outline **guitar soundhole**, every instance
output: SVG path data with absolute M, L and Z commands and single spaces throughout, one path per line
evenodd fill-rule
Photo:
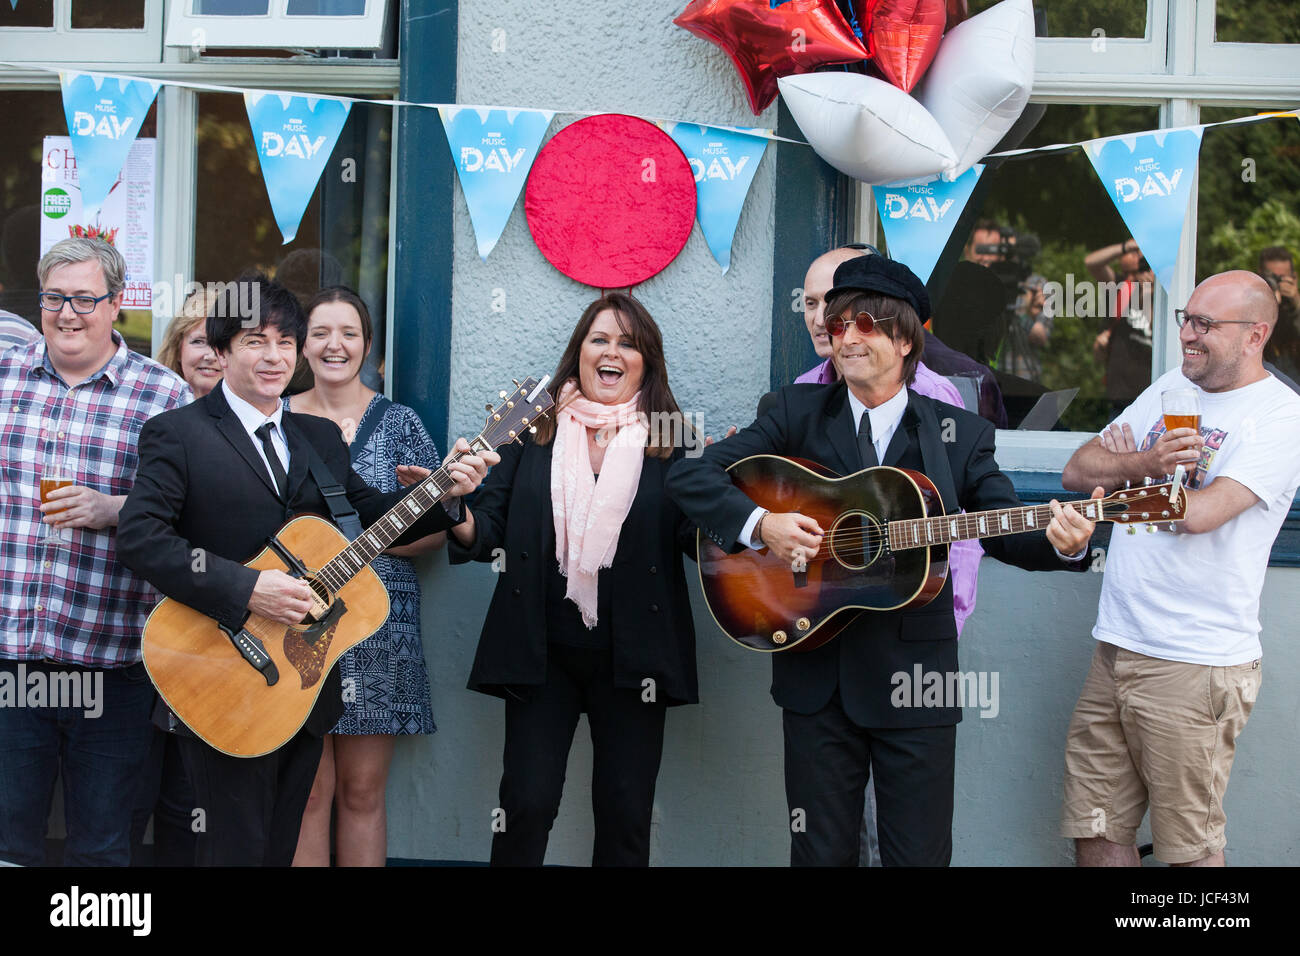
M 868 567 L 878 559 L 885 545 L 885 530 L 875 516 L 863 511 L 850 511 L 841 515 L 836 521 L 829 534 L 829 548 L 836 561 L 849 570 L 859 571 Z

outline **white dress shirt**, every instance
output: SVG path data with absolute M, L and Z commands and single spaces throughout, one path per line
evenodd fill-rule
M 274 413 L 268 416 L 234 393 L 224 378 L 221 383 L 224 396 L 248 435 L 254 448 L 265 467 L 273 487 L 278 487 L 274 473 L 265 455 L 261 440 L 256 434 L 256 430 L 268 421 L 272 422 L 271 443 L 277 454 L 287 476 L 289 469 L 289 451 L 282 427 L 283 405 L 277 400 Z

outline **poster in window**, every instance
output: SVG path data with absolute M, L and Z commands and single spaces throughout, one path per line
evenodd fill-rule
M 40 255 L 44 255 L 57 241 L 71 237 L 102 237 L 114 245 L 126 259 L 127 271 L 123 309 L 151 310 L 154 260 L 154 212 L 156 177 L 156 138 L 137 139 L 132 145 L 118 178 L 98 212 L 88 222 L 83 212 L 75 159 L 70 138 L 66 136 L 46 136 L 44 140 L 42 154 Z

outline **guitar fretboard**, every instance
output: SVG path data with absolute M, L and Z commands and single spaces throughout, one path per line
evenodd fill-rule
M 419 483 L 400 501 L 319 570 L 318 577 L 332 592 L 336 592 L 404 533 L 431 508 L 438 507 L 440 501 L 454 488 L 454 481 L 446 466 L 460 459 L 462 453 L 454 452 L 449 454 L 444 464 Z
M 1049 504 L 980 512 L 945 515 L 928 518 L 894 521 L 887 523 L 890 550 L 899 550 L 948 543 L 955 541 L 999 536 L 1047 529 L 1052 517 Z M 1099 499 L 1086 499 L 1078 501 L 1060 503 L 1083 513 L 1090 521 L 1108 520 Z

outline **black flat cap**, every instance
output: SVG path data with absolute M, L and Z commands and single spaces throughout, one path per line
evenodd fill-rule
M 848 259 L 836 268 L 833 279 L 833 285 L 826 297 L 827 301 L 843 292 L 875 292 L 906 301 L 913 307 L 922 323 L 931 317 L 931 303 L 924 283 L 904 264 L 881 255 L 865 255 Z

